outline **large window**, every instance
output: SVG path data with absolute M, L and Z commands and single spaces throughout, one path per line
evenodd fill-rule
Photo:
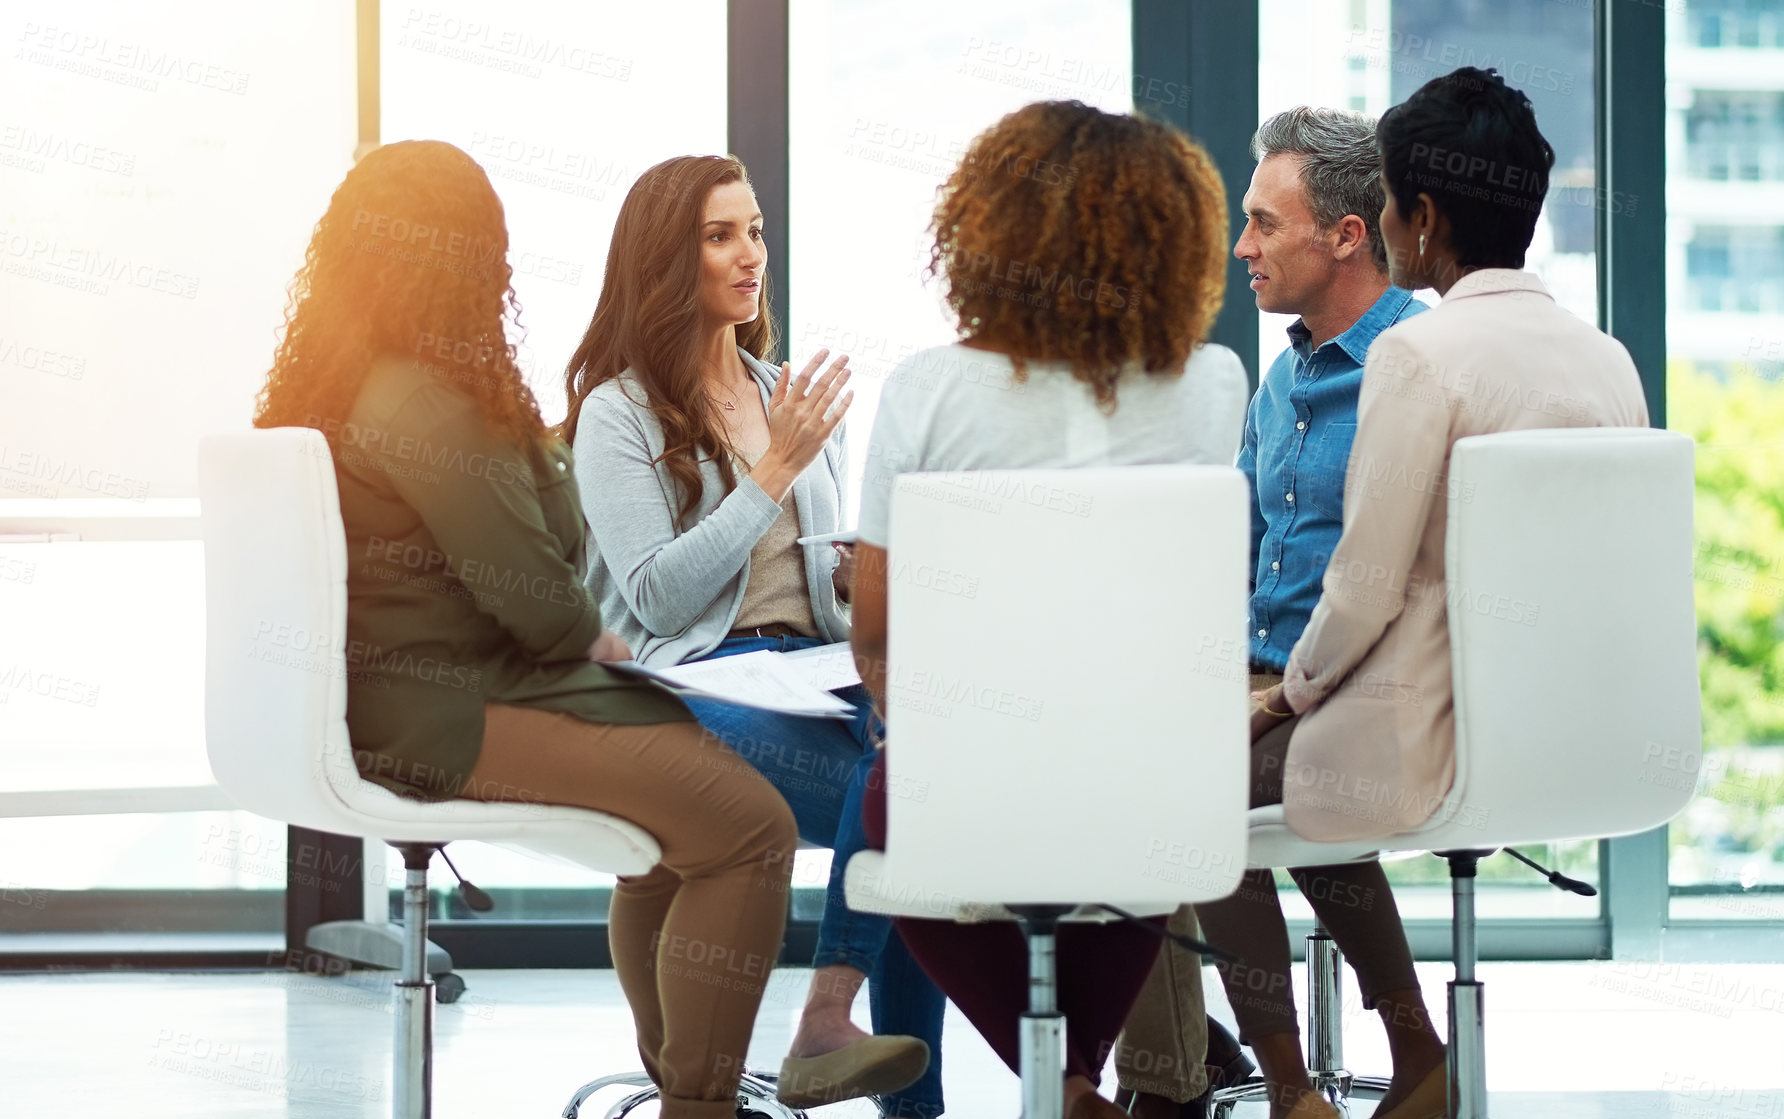
M 1784 175 L 1779 162 L 1784 133 L 1784 0 L 1692 0 L 1669 15 L 1667 65 L 1668 379 L 1669 425 L 1697 439 L 1697 589 L 1706 753 L 1700 769 L 1674 777 L 1698 794 L 1670 829 L 1671 914 L 1676 919 L 1784 921 L 1784 351 Z
M 144 929 L 189 927 L 204 905 L 87 907 L 64 923 L 60 914 L 79 889 L 245 891 L 242 928 L 277 931 L 277 889 L 284 884 L 283 830 L 243 814 L 177 810 L 227 804 L 210 794 L 202 731 L 202 566 L 195 541 L 84 543 L 25 532 L 48 514 L 80 513 L 113 526 L 110 536 L 156 535 L 157 514 L 196 495 L 196 444 L 202 433 L 245 425 L 269 361 L 286 289 L 313 224 L 350 161 L 355 136 L 353 6 L 349 0 L 268 7 L 245 20 L 239 5 L 217 0 L 87 2 L 6 9 L 7 62 L 0 71 L 0 393 L 0 804 L 0 838 L 11 905 L 0 905 L 0 932 L 74 926 Z M 164 812 L 42 818 L 36 811 L 97 812 L 105 798 L 91 791 L 136 788 Z
M 355 2 L 334 0 L 254 11 L 217 0 L 84 0 L 0 18 L 11 47 L 0 84 L 0 534 L 0 934 L 79 928 L 277 932 L 287 853 L 284 826 L 227 811 L 202 755 L 202 556 L 195 540 L 195 444 L 201 435 L 246 424 L 305 244 L 357 143 Z M 1784 249 L 1784 0 L 1680 0 L 1615 9 L 1666 19 L 1665 220 L 1669 423 L 1699 440 L 1697 565 L 1706 756 L 1697 771 L 1673 775 L 1699 794 L 1661 842 L 1659 834 L 1541 851 L 1568 872 L 1607 886 L 1607 904 L 1556 893 L 1504 858 L 1484 864 L 1483 917 L 1550 918 L 1538 930 L 1608 928 L 1624 889 L 1651 907 L 1634 920 L 1659 941 L 1663 874 L 1673 927 L 1784 920 Z M 857 371 L 852 443 L 858 479 L 881 383 L 904 356 L 957 336 L 925 271 L 934 194 L 973 134 L 1035 98 L 1074 98 L 1121 112 L 1146 99 L 1218 107 L 1231 55 L 1204 49 L 1186 87 L 1134 73 L 1130 1 L 790 0 L 788 356 L 799 362 L 821 346 L 848 352 Z M 561 371 L 597 300 L 611 226 L 630 182 L 662 157 L 727 150 L 727 76 L 766 63 L 727 55 L 729 16 L 760 11 L 741 0 L 675 0 L 657 5 L 445 2 L 379 6 L 381 140 L 430 137 L 456 142 L 486 167 L 506 206 L 521 313 L 521 360 L 551 420 L 562 414 Z M 1530 95 L 1559 162 L 1529 261 L 1565 308 L 1596 322 L 1604 239 L 1661 219 L 1655 199 L 1608 193 L 1596 159 L 1595 44 L 1608 4 L 1539 0 L 1259 0 L 1258 118 L 1302 102 L 1378 113 L 1457 65 L 1493 66 Z M 504 901 L 498 919 L 599 918 L 607 878 L 476 845 L 454 845 L 457 865 Z M 1424 855 L 1390 865 L 1410 917 L 1447 917 L 1444 865 Z M 1285 318 L 1259 324 L 1264 367 L 1284 347 Z M 796 885 L 822 884 L 829 853 L 802 853 Z M 816 916 L 815 890 L 798 890 L 795 917 Z M 1561 954 L 1599 950 L 1584 936 L 1557 942 Z M 105 806 L 119 788 L 139 807 Z

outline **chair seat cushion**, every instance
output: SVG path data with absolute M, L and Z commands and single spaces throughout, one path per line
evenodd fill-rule
M 328 783 L 359 827 L 350 833 L 390 841 L 433 841 L 476 840 L 588 869 L 619 875 L 634 875 L 648 872 L 660 858 L 660 847 L 648 832 L 625 819 L 589 809 L 533 803 L 456 800 L 429 802 L 402 797 L 370 781 L 343 776 Z
M 1378 854 L 1381 846 L 1379 841 L 1362 840 L 1331 843 L 1323 843 L 1306 840 L 1290 830 L 1285 821 L 1283 805 L 1276 804 L 1251 809 L 1248 814 L 1247 866 L 1253 869 L 1327 865 L 1365 860 Z
M 972 901 L 925 889 L 911 881 L 902 879 L 892 867 L 885 852 L 865 851 L 851 857 L 845 871 L 845 892 L 850 909 L 889 916 L 932 919 L 971 923 L 999 920 L 1013 921 L 1018 918 L 1002 901 Z M 1106 922 L 1119 919 L 1086 903 L 1060 919 L 1077 922 Z M 1132 906 L 1110 902 L 1139 916 L 1161 916 L 1172 910 L 1158 906 Z

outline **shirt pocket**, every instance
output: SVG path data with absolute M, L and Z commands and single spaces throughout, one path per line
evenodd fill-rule
M 538 501 L 546 526 L 560 542 L 560 554 L 580 569 L 583 556 L 587 530 L 581 506 L 580 494 L 568 448 L 558 440 L 548 439 L 541 443 L 531 462 Z
M 1297 500 L 1304 501 L 1309 511 L 1333 522 L 1341 522 L 1345 476 L 1356 428 L 1356 423 L 1328 423 L 1323 426 L 1317 436 L 1304 451 L 1297 489 Z

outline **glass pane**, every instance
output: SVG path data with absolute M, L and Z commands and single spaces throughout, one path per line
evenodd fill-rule
M 1299 105 L 1355 109 L 1376 117 L 1428 81 L 1462 66 L 1493 67 L 1532 99 L 1543 132 L 1557 153 L 1556 167 L 1527 261 L 1562 305 L 1587 322 L 1597 322 L 1595 214 L 1602 201 L 1595 187 L 1592 7 L 1531 0 L 1460 4 L 1450 0 L 1260 0 L 1259 120 Z M 1481 863 L 1479 911 L 1484 918 L 1561 917 L 1595 919 L 1600 915 L 1600 901 L 1559 891 L 1506 855 Z M 1426 854 L 1389 860 L 1385 865 L 1404 916 L 1445 919 L 1451 914 L 1447 864 Z M 1586 842 L 1526 849 L 1526 855 L 1596 886 L 1599 876 L 1597 843 Z M 1260 364 L 1264 369 L 1286 347 L 1291 315 L 1260 314 Z M 1285 909 L 1292 915 L 1311 917 L 1311 912 L 1283 875 Z M 1417 296 L 1433 306 L 1439 298 L 1427 289 Z
M 201 544 L 185 542 L 0 544 L 0 719 L 0 791 L 209 785 L 213 780 L 205 757 L 203 719 L 203 576 Z
M 516 294 L 522 307 L 521 363 L 550 423 L 564 415 L 563 370 L 595 309 L 614 220 L 627 191 L 644 169 L 669 156 L 726 152 L 726 8 L 724 0 L 681 0 L 659 4 L 574 4 L 529 0 L 494 7 L 479 0 L 451 0 L 422 7 L 390 4 L 382 7 L 383 140 L 442 139 L 461 147 L 484 167 L 505 205 Z
M 0 191 L 7 203 L 0 225 L 0 414 L 0 498 L 151 499 L 196 497 L 196 442 L 207 431 L 244 427 L 268 363 L 288 284 L 317 215 L 349 163 L 355 136 L 354 3 L 340 0 L 268 8 L 249 21 L 227 0 L 172 0 L 147 7 L 124 0 L 89 0 L 17 13 L 0 91 Z M 202 574 L 200 545 L 192 543 L 0 544 L 0 792 L 211 785 L 202 731 Z M 284 885 L 284 859 L 255 859 L 243 850 L 282 840 L 283 828 L 242 813 L 175 813 L 0 819 L 7 889 L 27 892 L 28 904 L 0 907 L 5 929 L 53 926 L 60 890 L 277 890 Z M 113 911 L 88 904 L 83 925 L 141 929 L 150 914 Z
M 1784 646 L 1784 146 L 1784 0 L 1692 0 L 1667 16 L 1668 423 L 1698 440 L 1695 558 L 1705 753 L 1700 767 L 1672 766 L 1662 777 L 1697 793 L 1668 832 L 1672 918 L 1784 922 Z
M 0 819 L 0 849 L 8 853 L 4 876 L 13 888 L 52 890 L 171 889 L 282 890 L 286 883 L 287 826 L 246 812 L 189 812 L 185 813 L 94 815 Z M 0 906 L 0 929 L 8 926 L 5 906 Z
M 921 277 L 928 261 L 927 227 L 938 189 L 972 138 L 1003 115 L 1037 99 L 1076 99 L 1112 112 L 1131 112 L 1135 91 L 1156 99 L 1178 94 L 1132 74 L 1129 0 L 998 0 L 966 5 L 945 0 L 794 0 L 791 9 L 791 108 L 790 355 L 799 361 L 822 346 L 850 354 L 856 398 L 850 413 L 851 478 L 857 492 L 880 388 L 899 360 L 918 350 L 955 341 L 956 333 L 934 287 Z
M 0 715 L 0 793 L 211 786 L 203 735 L 203 609 L 201 545 L 183 542 L 0 544 Z M 0 884 L 12 895 L 24 890 L 21 908 L 0 905 L 0 931 L 192 929 L 191 910 L 135 906 L 118 894 L 101 905 L 62 906 L 64 891 L 217 890 L 281 890 L 286 883 L 285 826 L 244 812 L 189 812 L 0 818 L 0 849 L 8 853 Z M 230 931 L 270 931 L 279 927 L 272 910 L 255 907 L 249 930 L 231 922 Z M 204 920 L 220 919 L 221 910 L 206 907 Z
M 725 0 L 685 0 L 653 5 L 569 4 L 532 0 L 492 7 L 476 0 L 451 0 L 426 6 L 385 5 L 382 10 L 383 140 L 442 139 L 462 148 L 483 166 L 504 203 L 515 289 L 522 311 L 521 363 L 550 423 L 564 415 L 563 369 L 595 310 L 613 224 L 628 189 L 645 168 L 670 156 L 727 151 Z M 581 887 L 611 884 L 614 878 L 481 844 L 454 843 L 451 855 L 460 869 L 481 887 Z M 578 904 L 565 918 L 589 919 L 589 906 Z M 434 885 L 450 886 L 451 875 L 437 874 Z
M 1690 0 L 1684 5 L 1668 6 L 1671 17 L 1668 33 L 1671 41 L 1708 49 L 1725 48 L 1784 48 L 1784 16 L 1771 0 Z
M 144 5 L 125 0 L 89 0 L 45 7 L 8 21 L 13 40 L 0 84 L 0 193 L 7 201 L 0 223 L 0 385 L 4 385 L 6 424 L 0 436 L 0 497 L 195 497 L 197 438 L 205 432 L 243 426 L 271 358 L 272 332 L 281 323 L 286 289 L 314 222 L 349 163 L 355 136 L 352 0 L 270 6 L 249 19 L 229 0 L 190 0 Z
M 1300 104 L 1355 109 L 1376 117 L 1428 81 L 1462 66 L 1492 67 L 1532 99 L 1542 129 L 1557 156 L 1549 193 L 1526 260 L 1562 305 L 1586 321 L 1597 323 L 1595 211 L 1604 202 L 1596 188 L 1592 6 L 1533 0 L 1457 4 L 1452 0 L 1258 0 L 1260 24 L 1259 106 L 1261 119 Z M 1260 363 L 1283 350 L 1291 316 L 1260 314 Z M 1435 305 L 1438 296 L 1426 289 L 1418 298 Z

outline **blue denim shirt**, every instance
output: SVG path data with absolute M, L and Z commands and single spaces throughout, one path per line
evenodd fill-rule
M 1391 286 L 1348 330 L 1312 351 L 1310 334 L 1298 319 L 1288 330 L 1291 345 L 1275 360 L 1250 404 L 1237 464 L 1252 485 L 1252 593 L 1250 601 L 1251 662 L 1257 671 L 1282 672 L 1318 601 L 1325 569 L 1340 537 L 1344 481 L 1357 419 L 1358 397 L 1368 350 L 1379 333 L 1405 318 L 1429 309 L 1405 290 Z

